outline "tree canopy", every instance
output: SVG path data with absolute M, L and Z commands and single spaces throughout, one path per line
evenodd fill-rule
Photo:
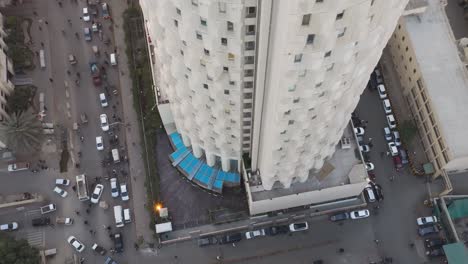
M 0 233 L 0 264 L 40 264 L 40 257 L 38 249 L 31 247 L 26 240 L 16 240 L 6 234 Z

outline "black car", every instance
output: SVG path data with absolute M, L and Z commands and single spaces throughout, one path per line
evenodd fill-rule
M 117 262 L 110 257 L 108 256 L 105 260 L 104 264 L 117 264 Z
M 427 238 L 429 239 L 425 239 L 425 246 L 427 249 L 434 248 L 438 248 L 442 246 L 446 243 L 446 240 L 441 238 Z
M 238 242 L 242 240 L 242 234 L 240 233 L 235 233 L 237 234 L 232 234 L 223 236 L 220 240 L 219 243 L 222 244 L 226 244 Z
M 431 234 L 437 233 L 439 232 L 439 228 L 435 225 L 429 225 L 427 226 L 423 226 L 418 228 L 418 232 L 420 236 L 425 236 Z
M 48 217 L 40 217 L 42 218 L 38 218 L 32 219 L 32 225 L 35 226 L 43 226 L 50 225 L 50 218 Z
M 350 217 L 349 213 L 345 212 L 341 212 L 343 213 L 339 213 L 331 216 L 330 219 L 330 220 L 334 222 L 337 221 L 341 221 L 349 219 Z
M 426 251 L 426 255 L 430 257 L 434 257 L 445 256 L 445 253 L 442 247 L 438 247 L 440 248 L 435 248 L 431 249 L 428 251 Z
M 211 245 L 214 245 L 218 243 L 218 240 L 214 237 L 203 237 L 205 238 L 200 238 L 198 241 L 198 245 L 199 247 L 203 247 Z
M 101 255 L 105 255 L 106 254 L 106 250 L 102 247 L 95 243 L 94 243 L 92 247 L 93 250 Z
M 274 236 L 280 234 L 285 234 L 289 233 L 289 227 L 286 225 L 279 225 L 281 226 L 277 226 L 269 227 L 265 229 L 265 233 L 270 236 Z
M 123 241 L 121 233 L 117 233 L 115 234 L 114 235 L 114 245 L 115 251 L 121 253 L 119 252 L 123 252 Z

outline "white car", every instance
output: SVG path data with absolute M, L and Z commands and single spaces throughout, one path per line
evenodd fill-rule
M 53 191 L 59 195 L 64 198 L 68 195 L 68 192 L 64 190 L 57 186 L 56 186 Z
M 129 199 L 129 197 L 127 189 L 127 185 L 125 184 L 121 184 L 120 187 L 121 197 L 122 201 L 128 201 Z
M 301 222 L 299 223 L 294 223 L 289 225 L 289 228 L 291 232 L 303 231 L 308 229 L 308 223 L 306 222 Z
M 117 178 L 111 178 L 110 181 L 111 191 L 111 195 L 114 199 L 115 198 L 119 196 L 119 190 L 117 180 Z
M 391 114 L 392 112 L 391 103 L 390 105 L 390 100 L 388 99 L 384 99 L 382 102 L 382 103 L 384 110 L 385 114 Z
M 83 21 L 88 22 L 90 21 L 90 17 L 89 12 L 87 7 L 83 8 Z
M 56 179 L 55 182 L 56 185 L 61 185 L 68 186 L 70 184 L 70 180 L 64 179 Z
M 389 128 L 392 129 L 396 128 L 396 121 L 393 115 L 391 114 L 386 116 L 388 125 L 389 125 Z
M 423 217 L 417 218 L 417 224 L 421 226 L 423 225 L 437 223 L 438 221 L 436 216 L 426 216 L 428 217 Z
M 81 242 L 75 237 L 73 236 L 69 236 L 67 240 L 69 244 L 73 246 L 78 252 L 82 252 L 85 248 L 85 245 Z
M 377 86 L 377 90 L 379 94 L 380 99 L 384 99 L 387 98 L 387 95 L 385 87 L 383 84 L 380 84 Z
M 109 130 L 109 126 L 107 116 L 106 114 L 102 114 L 101 113 L 100 118 L 101 127 L 104 132 Z
M 393 131 L 393 135 L 394 141 L 397 147 L 401 146 L 402 145 L 400 136 L 398 131 Z
M 374 170 L 375 167 L 373 163 L 369 162 L 367 164 L 366 162 L 366 167 L 367 171 L 371 171 Z
M 370 216 L 370 214 L 369 210 L 365 209 L 366 210 L 359 210 L 350 212 L 351 219 L 359 219 L 366 218 Z
M 370 151 L 370 147 L 367 145 L 361 145 L 363 146 L 359 146 L 360 151 L 366 153 Z
M 98 136 L 97 138 L 96 136 L 96 144 L 97 150 L 104 150 L 103 141 L 102 136 Z
M 91 203 L 97 204 L 98 203 L 103 191 L 104 187 L 102 184 L 97 184 L 91 196 Z
M 364 128 L 360 127 L 356 127 L 355 129 L 354 127 L 354 131 L 357 136 L 361 136 L 364 135 L 365 131 Z
M 389 150 L 392 156 L 398 156 L 399 152 L 398 154 L 398 148 L 397 148 L 395 143 L 393 142 L 389 142 L 388 145 Z
M 384 133 L 386 141 L 392 141 L 393 137 L 392 136 L 391 131 L 389 127 L 384 127 Z
M 0 231 L 13 231 L 18 229 L 18 223 L 16 222 L 11 222 L 13 223 L 4 224 L 0 225 Z
M 99 98 L 101 105 L 103 108 L 108 106 L 108 102 L 104 93 L 100 93 L 99 96 Z
M 247 239 L 250 239 L 261 236 L 265 236 L 265 230 L 263 229 L 259 229 L 261 230 L 257 230 L 246 232 L 245 235 Z

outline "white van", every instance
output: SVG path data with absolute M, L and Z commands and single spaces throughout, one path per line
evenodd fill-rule
M 110 56 L 110 63 L 112 66 L 116 66 L 117 64 L 116 58 L 116 54 L 115 53 L 111 53 Z
M 127 208 L 123 210 L 124 218 L 124 223 L 126 224 L 131 222 L 131 219 L 130 210 L 131 209 Z
M 371 203 L 376 202 L 376 198 L 373 190 L 371 187 L 367 187 L 363 190 L 365 191 L 365 195 L 368 200 L 368 203 L 369 201 Z
M 118 149 L 112 149 L 112 155 L 114 163 L 118 163 L 120 162 L 119 153 Z
M 114 206 L 114 214 L 116 225 L 116 227 L 122 227 L 124 226 L 122 210 L 122 206 L 118 205 L 119 206 Z

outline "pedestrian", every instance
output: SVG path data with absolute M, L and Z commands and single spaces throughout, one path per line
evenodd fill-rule
M 369 142 L 371 142 L 373 138 L 370 137 L 369 140 Z
M 86 219 L 84 222 L 85 225 L 88 225 L 88 221 Z
M 377 245 L 380 241 L 378 239 L 375 239 L 374 241 Z
M 389 150 L 388 152 L 387 150 L 386 155 L 389 156 L 390 154 Z
M 48 21 L 45 21 L 45 24 L 48 25 L 49 24 Z
M 76 215 L 80 215 L 80 212 L 79 211 L 75 211 Z
M 381 159 L 383 157 L 385 153 L 384 152 L 380 152 Z
M 33 15 L 37 16 L 38 15 L 36 11 L 33 11 Z
M 90 210 L 88 209 L 86 209 L 86 213 L 89 214 L 90 212 Z
M 39 52 L 37 51 L 35 51 L 36 56 L 39 56 Z
M 72 189 L 75 193 L 76 191 L 76 186 L 74 185 L 73 184 Z
M 80 15 L 79 19 L 82 20 L 82 17 Z
M 42 42 L 40 43 L 42 47 L 44 47 L 44 43 Z
M 371 149 L 373 147 L 373 143 L 371 142 L 368 143 L 368 144 Z
M 38 27 L 40 31 L 42 31 L 42 27 L 40 26 Z
M 51 78 L 48 79 L 50 80 L 48 81 L 53 82 L 53 79 Z

